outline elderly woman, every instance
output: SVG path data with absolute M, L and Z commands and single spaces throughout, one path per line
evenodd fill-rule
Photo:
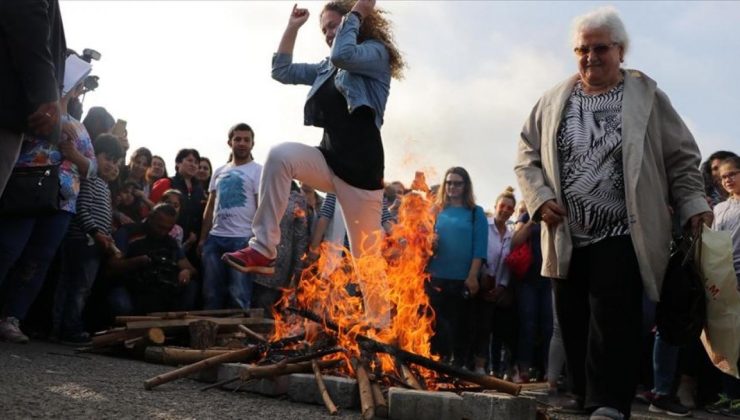
M 536 104 L 522 130 L 515 169 L 526 202 L 535 220 L 544 222 L 541 235 L 543 259 L 542 276 L 554 278 L 556 305 L 575 393 L 584 407 L 593 410 L 591 419 L 619 419 L 628 417 L 638 377 L 643 292 L 653 300 L 658 300 L 669 256 L 671 221 L 668 203 L 679 213 L 682 223 L 696 230 L 703 223 L 711 224 L 712 216 L 704 196 L 698 147 L 688 129 L 656 83 L 640 71 L 620 68 L 630 44 L 622 22 L 613 8 L 603 8 L 574 19 L 573 43 L 578 73 L 549 91 Z

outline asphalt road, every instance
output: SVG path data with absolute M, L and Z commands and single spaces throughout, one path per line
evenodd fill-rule
M 33 341 L 26 345 L 22 345 L 0 342 L 0 417 L 4 420 L 38 418 L 71 419 L 144 419 L 171 420 L 202 419 L 298 419 L 302 420 L 348 418 L 360 418 L 359 411 L 343 410 L 336 416 L 330 416 L 324 407 L 291 402 L 285 398 L 270 398 L 244 392 L 233 392 L 216 389 L 200 392 L 205 384 L 189 379 L 183 379 L 158 387 L 151 391 L 144 390 L 142 381 L 172 369 L 166 366 L 151 364 L 140 361 L 92 354 L 77 354 L 69 347 L 41 341 Z M 634 404 L 632 419 L 639 420 L 674 418 L 648 413 L 646 405 Z M 587 416 L 568 415 L 550 412 L 552 420 L 586 420 Z M 713 416 L 701 411 L 693 413 L 695 419 L 727 419 L 727 417 Z
M 140 361 L 89 354 L 77 354 L 69 347 L 37 341 L 24 345 L 0 342 L 0 415 L 4 420 L 38 418 L 71 419 L 147 419 L 170 420 L 203 419 L 314 419 L 359 418 L 359 412 L 343 410 L 339 416 L 330 416 L 324 407 L 295 403 L 283 398 L 269 398 L 243 392 L 233 392 L 216 389 L 203 392 L 199 391 L 205 384 L 188 379 L 179 380 L 148 391 L 143 389 L 143 381 L 172 369 L 166 366 L 151 364 Z

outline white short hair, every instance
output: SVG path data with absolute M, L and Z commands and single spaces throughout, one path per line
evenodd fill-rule
M 626 55 L 629 45 L 629 39 L 624 25 L 616 9 L 612 6 L 604 6 L 574 18 L 572 22 L 571 32 L 573 47 L 577 47 L 576 43 L 579 35 L 583 30 L 603 29 L 607 30 L 611 35 L 612 41 L 621 45 Z

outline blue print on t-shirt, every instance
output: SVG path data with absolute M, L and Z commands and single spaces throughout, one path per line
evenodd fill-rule
M 225 174 L 218 184 L 218 194 L 219 202 L 218 209 L 223 210 L 233 208 L 245 207 L 247 199 L 244 189 L 245 180 L 237 174 L 233 172 Z

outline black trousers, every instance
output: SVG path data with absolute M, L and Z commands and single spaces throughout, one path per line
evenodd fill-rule
M 637 260 L 629 235 L 605 239 L 589 246 L 574 249 L 568 278 L 555 280 L 555 302 L 563 338 L 569 372 L 573 382 L 573 393 L 584 398 L 585 408 L 609 407 L 616 408 L 629 418 L 631 405 L 639 378 L 641 342 L 642 300 L 643 288 Z
M 461 366 L 465 364 L 471 343 L 471 328 L 467 322 L 472 300 L 463 298 L 463 291 L 465 287 L 464 280 L 432 278 L 425 286 L 426 292 L 429 297 L 431 306 L 435 313 L 435 334 L 432 338 L 431 343 L 432 352 L 441 356 L 447 361 L 453 360 L 456 365 Z

